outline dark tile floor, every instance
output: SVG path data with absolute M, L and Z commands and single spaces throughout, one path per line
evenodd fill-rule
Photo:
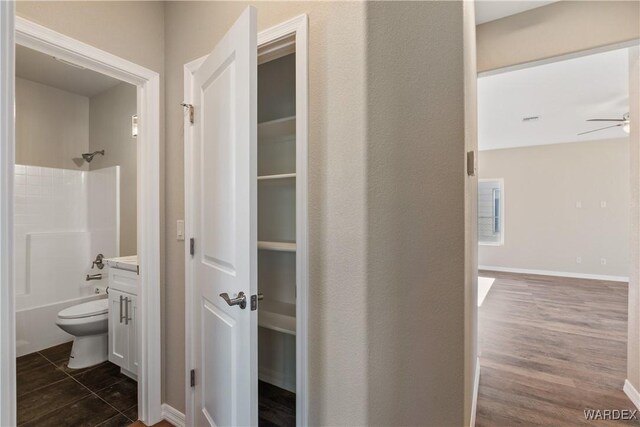
M 137 419 L 137 383 L 120 373 L 120 368 L 109 362 L 85 369 L 74 370 L 67 367 L 72 341 L 34 353 L 17 358 L 17 420 L 19 426 L 101 426 L 127 426 Z
M 259 427 L 287 427 L 296 425 L 296 394 L 262 381 L 259 381 L 258 387 L 259 399 Z

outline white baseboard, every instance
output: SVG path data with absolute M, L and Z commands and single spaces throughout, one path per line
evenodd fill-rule
M 475 375 L 474 379 L 473 392 L 471 412 L 470 423 L 470 427 L 474 427 L 475 425 L 476 417 L 477 403 L 479 387 L 480 369 L 480 362 L 479 357 L 476 360 Z
M 259 367 L 258 376 L 260 380 L 278 387 L 289 391 L 295 394 L 295 390 L 296 382 L 295 377 L 289 378 L 284 375 L 282 371 L 271 370 L 263 367 Z
M 185 427 L 185 415 L 171 406 L 163 402 L 162 407 L 162 418 L 177 427 Z
M 625 380 L 623 390 L 625 393 L 636 407 L 639 411 L 640 409 L 640 394 L 628 380 Z
M 505 267 L 489 266 L 478 266 L 478 270 L 487 270 L 491 271 L 515 273 L 541 275 L 559 277 L 563 277 L 585 279 L 622 282 L 628 282 L 630 278 L 622 276 L 598 275 L 581 273 L 567 272 L 549 271 L 545 270 L 527 269 Z

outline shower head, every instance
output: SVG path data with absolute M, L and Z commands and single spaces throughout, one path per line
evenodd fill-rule
M 99 150 L 92 153 L 84 153 L 82 154 L 82 158 L 88 163 L 90 163 L 93 159 L 96 154 L 104 155 L 105 151 L 103 150 Z

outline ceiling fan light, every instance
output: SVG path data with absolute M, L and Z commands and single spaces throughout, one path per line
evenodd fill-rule
M 628 134 L 630 133 L 630 124 L 631 123 L 627 122 L 622 125 L 622 127 L 623 131 Z

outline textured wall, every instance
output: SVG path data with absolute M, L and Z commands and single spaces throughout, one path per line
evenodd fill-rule
M 629 277 L 629 142 L 628 138 L 609 140 L 602 140 L 507 149 L 481 151 L 479 157 L 479 177 L 483 179 L 504 178 L 504 246 L 481 245 L 479 251 L 479 265 L 485 266 L 528 269 L 575 273 Z M 576 257 L 582 257 L 582 264 L 577 264 Z M 606 209 L 600 206 L 601 201 L 606 201 Z M 601 258 L 606 258 L 606 265 L 601 265 Z M 575 208 L 579 200 L 583 207 Z
M 560 1 L 555 3 L 477 26 L 478 71 L 481 72 L 571 53 L 640 38 L 640 1 Z
M 465 144 L 463 2 L 372 2 L 367 4 L 367 155 L 366 172 L 367 196 L 367 301 L 369 348 L 368 359 L 368 412 L 370 425 L 413 425 L 460 426 L 464 423 L 465 289 Z
M 16 163 L 26 165 L 82 170 L 87 170 L 87 164 L 81 159 L 81 154 L 87 151 L 89 146 L 89 98 L 20 78 L 16 78 Z
M 137 255 L 137 200 L 136 196 L 137 184 L 137 140 L 131 136 L 131 117 L 137 112 L 137 91 L 136 87 L 127 83 L 121 83 L 112 88 L 90 98 L 89 109 L 89 151 L 105 150 L 105 156 L 96 155 L 90 165 L 90 171 L 116 165 L 120 166 L 120 256 Z

